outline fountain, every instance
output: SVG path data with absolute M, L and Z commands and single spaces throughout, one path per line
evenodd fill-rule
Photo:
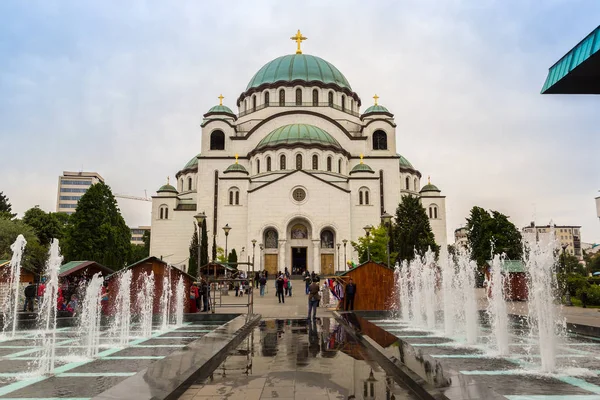
M 442 279 L 442 296 L 444 316 L 444 330 L 446 335 L 451 336 L 455 333 L 455 328 L 458 316 L 456 311 L 457 309 L 456 300 L 462 295 L 456 291 L 455 276 L 455 270 L 452 258 L 443 248 L 439 257 Z
M 119 345 L 124 346 L 128 344 L 129 340 L 131 320 L 131 292 L 132 270 L 127 270 L 119 275 L 119 283 L 118 290 L 115 302 L 115 317 L 113 326 L 111 330 L 113 335 L 117 337 Z
M 42 353 L 37 363 L 40 373 L 49 373 L 54 370 L 55 362 L 56 332 L 57 305 L 58 299 L 58 272 L 62 263 L 63 258 L 60 253 L 59 243 L 57 239 L 53 239 L 49 251 L 49 257 L 46 263 L 45 275 L 47 279 L 46 286 L 40 311 L 37 318 L 37 322 L 42 342 Z
M 424 306 L 422 296 L 423 298 L 422 289 L 422 280 L 421 278 L 423 270 L 423 266 L 419 256 L 415 256 L 415 258 L 409 263 L 408 284 L 412 297 L 410 304 L 411 305 L 410 309 L 411 321 L 414 325 L 419 327 L 423 325 L 423 310 Z
M 12 327 L 12 337 L 15 336 L 17 324 L 17 316 L 19 304 L 20 286 L 21 261 L 25 247 L 27 243 L 23 235 L 18 235 L 17 239 L 10 247 L 13 254 L 10 263 L 9 289 L 3 310 L 3 334 L 8 330 L 9 326 Z
M 435 254 L 430 247 L 424 255 L 423 264 L 423 273 L 421 274 L 423 291 L 423 298 L 425 306 L 427 326 L 428 329 L 434 329 L 436 324 L 436 318 L 435 314 L 436 304 L 436 295 L 435 291 L 436 283 L 436 271 L 437 271 L 435 258 Z
M 475 293 L 475 272 L 477 269 L 477 265 L 475 261 L 470 260 L 470 252 L 465 250 L 459 253 L 458 262 L 457 291 L 461 294 L 463 307 L 462 314 L 464 322 L 464 333 L 466 337 L 467 344 L 473 345 L 477 343 L 478 333 L 479 329 L 478 324 L 478 316 L 477 303 Z
M 98 353 L 100 342 L 100 333 L 102 288 L 104 280 L 100 273 L 96 273 L 92 278 L 87 287 L 82 305 L 82 310 L 78 332 L 81 338 L 84 349 L 84 355 L 89 358 L 95 357 Z
M 172 296 L 172 292 L 170 274 L 170 268 L 168 274 L 163 276 L 163 280 L 162 293 L 160 300 L 161 326 L 161 330 L 165 330 L 168 328 L 170 315 L 170 301 Z
M 138 296 L 137 300 L 137 304 L 140 317 L 141 333 L 142 337 L 148 338 L 148 337 L 152 336 L 153 310 L 154 304 L 154 298 L 155 282 L 154 273 L 150 271 L 150 274 L 143 274 L 141 282 L 141 296 Z
M 408 277 L 409 271 L 408 263 L 405 259 L 403 262 L 397 278 L 397 285 L 400 289 L 400 299 L 401 315 L 403 319 L 408 320 L 410 317 L 410 304 L 409 279 L 402 279 L 402 277 Z
M 186 298 L 185 287 L 182 274 L 180 276 L 176 288 L 175 296 L 176 294 L 175 303 L 175 324 L 179 327 L 183 325 L 184 305 L 184 301 Z
M 490 319 L 490 323 L 495 341 L 498 354 L 502 356 L 509 354 L 509 345 L 508 314 L 503 292 L 505 285 L 505 278 L 503 273 L 504 256 L 495 255 L 492 261 L 491 272 L 491 279 L 488 283 L 491 287 L 491 295 L 488 302 L 487 312 Z

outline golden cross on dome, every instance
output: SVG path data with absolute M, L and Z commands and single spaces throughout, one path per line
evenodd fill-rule
M 374 105 L 378 105 L 378 101 L 379 97 L 376 93 L 373 97 L 374 101 Z
M 167 185 L 171 184 L 170 183 L 170 178 L 168 175 L 167 180 Z
M 301 47 L 301 42 L 308 39 L 302 35 L 299 29 L 296 35 L 291 37 L 290 39 L 296 41 L 297 43 L 297 47 L 296 54 L 302 54 Z
M 430 177 L 429 175 L 428 178 L 428 184 L 431 184 Z
M 218 96 L 220 102 L 219 105 L 223 105 L 222 100 L 223 102 L 224 95 L 223 97 L 221 93 L 220 96 Z
M 238 157 L 239 157 L 237 153 L 235 155 L 235 163 L 238 164 Z
M 363 157 L 364 157 L 362 153 L 360 155 L 360 164 L 361 164 L 365 163 L 363 161 Z

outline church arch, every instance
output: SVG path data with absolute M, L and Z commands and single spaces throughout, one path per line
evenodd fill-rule
M 222 130 L 216 130 L 211 133 L 210 140 L 210 150 L 224 150 L 225 148 L 225 136 Z
M 317 154 L 313 154 L 312 157 L 312 169 L 314 170 L 318 170 L 319 168 L 319 158 Z
M 342 160 L 340 157 L 338 160 L 338 173 L 341 174 L 342 172 Z
M 179 191 L 182 192 L 184 187 L 184 178 L 182 177 L 179 181 Z
M 382 130 L 378 130 L 374 132 L 373 137 L 373 150 L 387 150 L 388 146 L 387 145 L 387 134 Z
M 321 231 L 320 236 L 320 247 L 323 248 L 332 249 L 334 248 L 335 240 L 335 235 L 333 230 L 329 228 L 326 228 Z
M 244 101 L 244 112 L 247 112 L 248 108 L 248 101 L 246 98 Z
M 264 247 L 267 249 L 277 249 L 278 247 L 278 236 L 279 238 L 278 231 L 274 228 L 270 227 L 266 229 L 265 230 L 263 236 Z
M 406 190 L 410 190 L 410 178 L 407 176 L 405 179 L 405 186 Z
M 369 205 L 370 203 L 370 192 L 368 188 L 366 187 L 361 187 L 359 190 L 359 205 Z
M 268 91 L 267 90 L 264 94 L 264 103 L 267 108 L 269 106 L 269 102 L 270 98 L 269 100 L 270 95 Z
M 229 205 L 239 205 L 240 203 L 240 193 L 239 188 L 238 188 L 234 186 L 229 189 L 229 194 L 228 198 L 229 202 Z
M 349 99 L 350 111 L 353 112 L 354 110 L 354 102 L 352 98 Z
M 271 169 L 272 167 L 271 162 L 271 158 L 272 157 L 268 156 L 266 158 L 266 171 L 269 172 L 273 169 Z
M 167 205 L 165 204 L 163 204 L 159 206 L 159 219 L 163 220 L 164 219 L 168 219 L 169 210 Z
M 333 91 L 329 91 L 328 94 L 328 105 L 329 107 L 333 107 L 334 103 L 334 95 Z
M 418 191 L 418 179 L 416 178 L 414 178 L 414 186 L 413 186 L 415 191 Z
M 332 158 L 333 157 L 329 156 L 327 158 L 326 164 L 327 162 L 326 168 L 327 166 L 327 171 L 331 172 L 332 170 Z
M 299 170 L 303 169 L 303 163 L 302 154 L 297 154 L 296 157 L 296 169 Z
M 342 111 L 346 111 L 346 96 L 344 95 L 342 95 L 341 100 L 341 107 Z
M 438 219 L 438 209 L 437 205 L 432 203 L 432 204 L 429 205 L 428 209 L 429 219 Z
M 319 93 L 318 89 L 313 89 L 312 94 L 312 105 L 316 107 L 319 105 Z
M 285 154 L 281 154 L 280 157 L 280 170 L 285 170 L 286 168 L 286 156 Z
M 285 90 L 283 89 L 282 88 L 279 92 L 279 106 L 285 106 Z
M 256 95 L 253 95 L 252 98 L 252 112 L 256 111 L 256 105 L 257 107 L 256 100 L 257 102 Z
M 257 159 L 256 162 L 256 173 L 259 174 L 260 174 L 260 159 Z
M 295 103 L 297 106 L 301 106 L 302 104 L 302 90 L 301 88 L 297 88 L 295 92 Z
M 188 177 L 188 188 L 187 190 L 191 191 L 192 189 L 192 184 L 193 182 L 192 177 Z

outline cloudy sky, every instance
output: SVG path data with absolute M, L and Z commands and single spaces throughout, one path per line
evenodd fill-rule
M 289 38 L 299 27 L 309 39 L 302 49 L 336 64 L 368 107 L 374 93 L 396 116 L 399 151 L 425 175 L 447 195 L 449 236 L 464 220 L 473 205 L 506 212 L 519 227 L 535 222 L 583 225 L 583 242 L 600 242 L 600 223 L 595 214 L 594 198 L 600 188 L 599 97 L 539 95 L 549 67 L 598 25 L 600 10 L 599 1 L 452 0 L 303 2 L 103 1 L 0 1 L 0 140 L 2 151 L 0 186 L 19 214 L 35 205 L 54 212 L 58 177 L 65 170 L 98 171 L 115 192 L 137 196 L 150 195 L 200 150 L 200 120 L 222 92 L 230 108 L 254 73 L 267 61 L 295 50 Z M 150 203 L 120 199 L 120 205 L 128 225 L 150 224 Z

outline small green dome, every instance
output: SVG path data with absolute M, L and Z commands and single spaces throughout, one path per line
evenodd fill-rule
M 277 82 L 289 82 L 297 80 L 307 82 L 312 82 L 316 81 L 327 84 L 335 84 L 345 89 L 352 90 L 350 84 L 341 72 L 334 66 L 328 62 L 318 57 L 305 54 L 292 54 L 279 57 L 265 64 L 253 77 L 248 84 L 246 90 L 258 87 L 264 84 L 269 84 Z
M 374 173 L 374 172 L 371 168 L 371 167 L 366 164 L 362 163 L 358 163 L 360 164 L 355 165 L 350 172 L 350 174 L 358 172 L 365 172 Z
M 399 154 L 396 154 L 400 157 L 399 162 L 400 167 L 414 169 L 414 168 L 410 162 L 403 156 Z
M 229 107 L 222 105 L 216 105 L 209 109 L 208 113 L 224 113 L 231 114 L 235 115 Z
M 235 172 L 239 172 L 243 173 L 248 174 L 248 172 L 245 167 L 238 163 L 235 163 L 231 165 L 223 172 L 226 173 Z
M 168 184 L 161 186 L 157 192 L 157 193 L 164 192 L 169 192 L 178 193 L 176 189 L 176 188 L 169 184 Z
M 322 129 L 312 125 L 304 124 L 290 124 L 278 128 L 272 131 L 259 142 L 256 148 L 257 150 L 275 147 L 281 145 L 295 145 L 299 144 L 310 145 L 317 145 L 335 148 L 341 150 L 341 146 L 338 141 Z
M 198 158 L 200 155 L 199 153 L 198 155 L 193 157 L 184 167 L 183 169 L 185 170 L 186 169 L 192 168 L 196 166 L 197 166 L 198 162 Z
M 369 107 L 363 112 L 363 116 L 364 114 L 373 113 L 389 113 L 389 111 L 386 107 L 379 105 L 373 105 Z
M 423 187 L 420 191 L 420 192 L 424 192 L 431 191 L 441 192 L 436 186 L 430 183 L 429 183 Z

